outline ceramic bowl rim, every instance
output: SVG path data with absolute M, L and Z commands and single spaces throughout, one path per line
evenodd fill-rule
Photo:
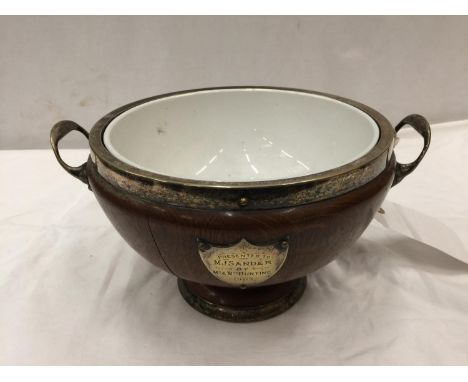
M 335 177 L 342 176 L 364 166 L 378 158 L 387 151 L 392 152 L 395 133 L 391 124 L 383 115 L 371 108 L 356 101 L 331 94 L 294 88 L 263 86 L 225 86 L 185 90 L 163 94 L 139 100 L 123 106 L 109 113 L 100 119 L 92 128 L 89 140 L 92 154 L 112 170 L 126 177 L 146 183 L 152 183 L 156 182 L 190 187 L 244 189 L 264 188 L 306 184 L 312 182 L 323 181 Z M 249 90 L 259 89 L 295 92 L 315 95 L 332 99 L 354 107 L 368 115 L 375 123 L 379 131 L 379 136 L 375 145 L 364 155 L 344 165 L 322 172 L 295 177 L 270 180 L 246 181 L 233 182 L 200 180 L 163 175 L 136 167 L 122 161 L 112 154 L 109 149 L 105 146 L 103 137 L 106 129 L 113 120 L 123 113 L 142 104 L 173 96 L 215 90 Z

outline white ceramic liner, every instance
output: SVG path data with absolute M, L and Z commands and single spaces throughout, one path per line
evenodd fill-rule
M 283 179 L 309 175 L 332 169 L 349 163 L 368 153 L 375 145 L 379 137 L 379 128 L 371 117 L 357 108 L 328 97 L 288 90 L 248 88 L 244 89 L 223 89 L 199 91 L 166 97 L 145 103 L 128 110 L 113 120 L 104 132 L 104 144 L 111 153 L 120 160 L 137 168 L 172 177 L 220 182 L 247 182 Z

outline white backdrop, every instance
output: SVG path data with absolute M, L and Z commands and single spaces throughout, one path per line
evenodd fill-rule
M 468 364 L 468 179 L 466 175 L 468 128 L 467 123 L 434 127 L 432 145 L 419 167 L 389 192 L 387 199 L 402 206 L 398 217 L 411 233 L 405 236 L 374 221 L 361 238 L 336 260 L 308 277 L 307 289 L 299 302 L 284 314 L 266 321 L 248 324 L 236 324 L 218 321 L 196 312 L 178 294 L 175 277 L 159 270 L 129 248 L 104 215 L 93 195 L 82 183 L 68 174 L 59 166 L 50 150 L 0 150 L 0 178 L 9 180 L 0 191 L 0 364 L 109 364 L 120 365 L 137 364 L 214 365 L 343 364 L 347 365 L 418 364 L 429 365 Z M 399 133 L 398 158 L 407 158 L 419 148 L 422 139 L 413 129 Z M 424 241 L 428 232 L 442 241 L 444 250 L 435 248 Z M 67 156 L 77 160 L 90 150 L 65 150 Z M 411 218 L 408 207 L 415 211 L 417 219 Z M 387 219 L 392 208 L 385 207 Z
M 98 118 L 117 107 L 137 99 L 166 92 L 198 87 L 229 85 L 275 85 L 319 90 L 353 98 L 377 109 L 395 124 L 407 114 L 416 112 L 425 115 L 431 123 L 468 119 L 468 17 L 293 17 L 180 17 L 74 17 L 0 17 L 0 148 L 47 148 L 49 131 L 52 124 L 62 119 L 72 119 L 89 129 Z M 69 147 L 87 147 L 84 139 L 77 134 L 69 139 Z

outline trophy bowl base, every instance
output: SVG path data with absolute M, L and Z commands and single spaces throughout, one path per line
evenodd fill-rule
M 283 283 L 253 288 L 242 289 L 210 286 L 185 280 L 179 278 L 178 283 L 179 291 L 187 303 L 196 310 L 210 317 L 220 320 L 234 322 L 249 322 L 260 321 L 274 317 L 284 312 L 290 308 L 300 299 L 304 292 L 307 282 L 307 278 L 304 277 Z

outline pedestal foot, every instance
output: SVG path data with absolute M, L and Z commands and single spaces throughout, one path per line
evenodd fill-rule
M 302 277 L 285 283 L 260 287 L 246 289 L 218 287 L 204 285 L 180 279 L 178 281 L 179 290 L 186 302 L 198 311 L 213 318 L 226 321 L 237 322 L 249 322 L 265 320 L 280 314 L 292 307 L 301 298 L 306 286 L 306 277 Z

